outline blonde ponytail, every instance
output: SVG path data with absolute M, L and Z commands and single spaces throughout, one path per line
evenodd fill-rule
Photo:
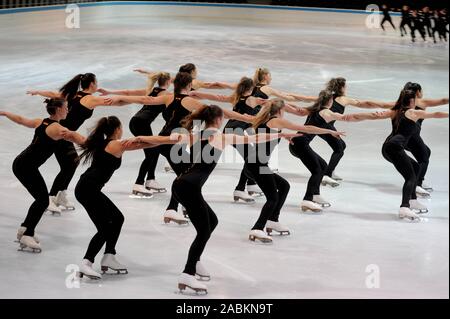
M 158 85 L 161 86 L 167 83 L 170 79 L 170 74 L 166 72 L 157 72 L 149 75 L 148 78 L 146 93 L 149 94 L 151 93 L 156 83 L 158 82 Z
M 264 76 L 265 76 L 271 73 L 270 72 L 269 69 L 265 68 L 258 68 L 255 73 L 253 79 L 255 86 L 259 84 L 263 81 L 264 81 Z
M 257 115 L 253 123 L 253 129 L 257 130 L 260 126 L 264 124 L 270 120 L 270 118 L 276 116 L 285 106 L 285 102 L 281 99 L 273 99 L 268 102 Z

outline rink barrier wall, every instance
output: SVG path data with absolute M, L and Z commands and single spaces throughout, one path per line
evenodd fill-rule
M 114 2 L 76 3 L 80 8 L 87 7 L 112 6 L 168 6 L 191 7 L 235 8 L 258 9 L 288 11 L 319 12 L 326 13 L 346 13 L 363 15 L 367 15 L 369 13 L 363 10 L 345 9 L 322 8 L 300 7 L 275 6 L 271 5 L 238 4 L 210 3 L 200 3 L 178 2 L 167 2 L 163 1 L 159 2 L 151 1 L 116 1 Z M 10 9 L 0 9 L 0 15 L 5 14 L 46 11 L 55 10 L 63 10 L 68 6 L 66 5 L 57 5 L 37 7 L 14 8 Z M 401 16 L 401 14 L 396 12 L 392 12 L 391 16 Z

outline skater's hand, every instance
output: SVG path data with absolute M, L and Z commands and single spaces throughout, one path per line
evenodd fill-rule
M 97 91 L 99 94 L 100 92 L 100 96 L 105 96 L 110 94 L 111 93 L 107 90 L 102 88 L 98 88 Z
M 256 98 L 256 103 L 257 101 L 258 105 L 262 105 L 261 106 L 267 102 L 269 100 L 261 98 Z
M 135 69 L 132 71 L 142 74 L 146 74 L 146 75 L 150 74 L 150 72 L 145 70 L 146 69 L 138 68 L 136 69 Z
M 6 116 L 7 114 L 8 113 L 4 111 L 0 111 L 0 116 Z
M 34 96 L 39 94 L 39 91 L 31 90 L 30 90 L 25 93 L 28 95 Z
M 330 134 L 333 135 L 331 136 L 338 138 L 345 136 L 346 136 L 346 133 L 345 132 L 337 131 Z
M 177 141 L 176 145 L 177 144 L 188 144 L 190 141 L 190 136 L 186 134 L 174 133 L 173 132 L 170 136 L 170 140 L 173 141 Z

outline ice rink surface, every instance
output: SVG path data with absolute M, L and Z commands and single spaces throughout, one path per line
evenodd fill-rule
M 392 31 L 369 30 L 364 25 L 365 16 L 355 14 L 197 7 L 134 6 L 105 6 L 81 9 L 81 29 L 65 28 L 66 13 L 62 10 L 0 15 L 0 108 L 31 117 L 45 117 L 42 99 L 25 95 L 26 89 L 58 89 L 66 80 L 79 73 L 92 72 L 97 74 L 100 86 L 113 89 L 145 87 L 145 77 L 131 72 L 136 66 L 175 72 L 179 65 L 193 61 L 198 67 L 200 80 L 237 82 L 242 75 L 252 76 L 255 67 L 266 66 L 272 70 L 273 87 L 310 95 L 317 94 L 331 76 L 343 76 L 349 80 L 349 96 L 364 99 L 395 100 L 405 81 L 421 82 L 427 98 L 448 96 L 449 77 L 448 46 L 444 44 L 413 44 Z M 232 195 L 242 164 L 229 162 L 220 164 L 205 187 L 205 196 L 219 217 L 219 225 L 206 249 L 203 261 L 214 277 L 208 285 L 211 298 L 449 298 L 449 239 L 448 120 L 426 120 L 421 135 L 433 151 L 427 181 L 435 190 L 427 204 L 431 211 L 425 222 L 413 224 L 397 220 L 403 179 L 381 155 L 381 145 L 390 131 L 390 122 L 337 123 L 337 127 L 346 131 L 347 151 L 336 173 L 345 179 L 340 188 L 322 188 L 322 195 L 334 204 L 321 215 L 302 214 L 299 208 L 309 173 L 300 161 L 289 154 L 285 141 L 280 145 L 278 166 L 281 174 L 291 182 L 291 192 L 280 220 L 292 230 L 291 237 L 275 238 L 272 246 L 253 245 L 246 239 L 264 201 L 259 199 L 255 205 L 233 204 Z M 105 276 L 101 282 L 82 281 L 80 288 L 68 289 L 73 271 L 70 265 L 80 263 L 95 228 L 79 203 L 75 212 L 66 213 L 59 218 L 45 215 L 37 229 L 44 251 L 38 255 L 19 252 L 13 241 L 32 199 L 11 172 L 12 160 L 31 142 L 33 131 L 13 124 L 2 118 L 0 122 L 0 298 L 189 298 L 176 293 L 177 277 L 183 268 L 189 246 L 195 235 L 193 227 L 165 226 L 162 221 L 162 214 L 168 202 L 169 194 L 157 195 L 151 200 L 137 200 L 129 197 L 143 153 L 139 151 L 125 155 L 122 166 L 104 190 L 123 212 L 126 218 L 117 249 L 120 260 L 129 267 L 130 274 L 125 276 Z M 135 105 L 130 107 L 97 109 L 93 117 L 80 130 L 83 134 L 102 116 L 115 114 L 120 117 L 129 136 L 128 121 L 141 106 Z M 53 157 L 41 170 L 49 185 L 59 169 Z M 157 180 L 169 189 L 174 176 L 163 172 L 164 161 L 160 160 L 157 171 Z M 313 145 L 324 158 L 329 159 L 330 148 L 317 138 Z M 69 189 L 72 200 L 74 186 L 85 167 L 80 167 Z M 379 273 L 379 288 L 369 289 L 367 285 Z M 156 130 L 162 127 L 162 119 L 153 125 Z M 448 105 L 437 109 L 448 112 Z M 231 148 L 226 156 L 234 156 Z M 303 118 L 291 119 L 304 123 Z

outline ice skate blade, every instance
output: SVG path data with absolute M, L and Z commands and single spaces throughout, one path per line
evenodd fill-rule
M 101 280 L 101 277 L 89 275 L 82 272 L 78 272 L 77 275 L 78 278 L 81 279 L 84 277 L 87 277 L 88 279 L 95 280 Z
M 34 253 L 38 254 L 42 252 L 42 249 L 40 248 L 33 248 L 26 246 L 22 244 L 20 244 L 20 246 L 18 250 L 19 251 L 23 252 Z
M 312 209 L 308 207 L 302 206 L 301 208 L 302 212 L 306 213 L 309 212 L 315 213 L 319 213 L 324 212 L 320 209 Z
M 399 219 L 402 221 L 404 221 L 412 223 L 419 223 L 425 220 L 419 217 L 413 217 L 403 216 L 399 216 Z
M 153 198 L 153 194 L 149 194 L 135 191 L 134 190 L 130 196 L 132 198 L 146 199 L 150 199 Z
M 211 276 L 204 276 L 197 274 L 196 275 L 196 279 L 200 281 L 208 282 L 211 281 Z
M 417 196 L 422 198 L 429 199 L 431 198 L 431 194 L 424 194 L 416 193 Z
M 124 275 L 128 274 L 128 270 L 126 269 L 116 269 L 106 266 L 101 266 L 101 270 L 103 274 L 116 275 Z M 108 270 L 114 271 L 112 272 L 108 272 Z
M 414 212 L 418 214 L 428 214 L 429 212 L 429 210 L 427 209 L 413 209 Z
M 258 241 L 264 244 L 271 244 L 273 243 L 272 239 L 262 238 L 257 237 L 252 235 L 249 235 L 249 240 L 253 242 L 257 242 Z
M 322 207 L 323 208 L 330 208 L 331 206 L 331 204 L 329 203 L 323 203 L 313 202 L 316 204 Z
M 249 190 L 248 194 L 251 196 L 257 197 L 261 197 L 265 196 L 263 192 L 250 192 Z
M 276 235 L 283 236 L 289 236 L 291 235 L 290 231 L 278 231 L 270 228 L 266 228 L 266 232 L 270 237 L 272 234 L 273 231 Z
M 424 189 L 429 192 L 430 192 L 430 193 L 434 191 L 435 190 L 431 187 L 426 187 L 428 188 L 422 188 Z
M 187 221 L 178 220 L 171 218 L 165 217 L 164 219 L 164 223 L 166 224 L 170 224 L 168 223 L 173 222 L 179 225 L 186 225 L 190 223 Z
M 46 212 L 50 213 L 51 216 L 56 217 L 60 217 L 62 215 L 61 212 L 59 212 L 47 210 Z
M 154 192 L 152 193 L 158 194 L 167 193 L 167 189 L 163 188 L 165 189 L 157 189 L 151 188 L 147 188 L 148 190 Z
M 74 211 L 75 209 L 75 207 L 69 207 L 61 206 L 62 210 L 65 211 Z
M 234 202 L 237 203 L 239 203 L 241 201 L 248 204 L 253 203 L 255 203 L 255 200 L 253 199 L 246 199 L 238 197 L 235 196 L 234 198 Z
M 332 187 L 333 188 L 335 188 L 341 185 L 338 183 L 333 183 L 321 182 L 322 187 L 323 186 L 327 186 L 328 185 Z
M 178 286 L 179 292 L 182 294 L 184 294 L 187 288 L 188 288 L 194 292 L 198 295 L 207 295 L 208 293 L 206 289 L 200 288 L 193 288 L 184 284 L 179 283 Z

